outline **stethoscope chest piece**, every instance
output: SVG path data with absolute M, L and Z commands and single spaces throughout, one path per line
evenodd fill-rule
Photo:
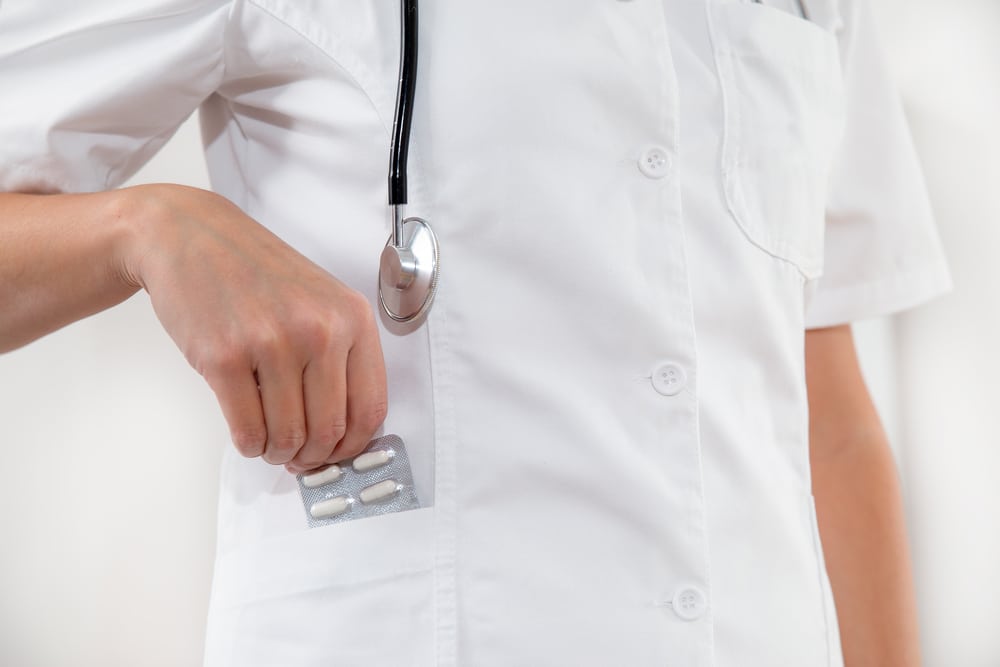
M 389 238 L 381 254 L 379 277 L 379 296 L 382 308 L 391 319 L 397 322 L 409 322 L 422 316 L 429 308 L 436 292 L 439 270 L 439 247 L 437 238 L 432 229 L 424 219 L 409 217 L 402 221 L 402 236 L 398 245 L 393 243 L 393 236 Z
M 379 297 L 382 310 L 391 319 L 402 324 L 418 319 L 428 311 L 436 291 L 439 269 L 439 251 L 438 240 L 428 223 L 421 218 L 404 216 L 404 207 L 407 201 L 407 187 L 406 168 L 417 71 L 417 39 L 418 33 L 417 0 L 400 0 L 401 12 L 400 65 L 390 159 L 388 203 L 392 214 L 392 233 L 381 254 L 379 272 Z

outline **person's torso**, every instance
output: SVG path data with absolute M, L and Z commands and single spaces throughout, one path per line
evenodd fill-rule
M 423 2 L 408 211 L 431 222 L 441 242 L 440 289 L 426 323 L 407 329 L 381 322 L 391 405 L 384 431 L 405 438 L 425 509 L 308 530 L 293 476 L 260 462 L 228 456 L 222 492 L 218 562 L 208 652 L 210 664 L 382 665 L 838 665 L 837 630 L 812 511 L 802 348 L 807 293 L 821 270 L 825 184 L 840 121 L 835 2 L 810 2 L 812 22 L 771 6 L 727 0 L 492 2 Z M 202 109 L 213 185 L 335 276 L 376 300 L 378 255 L 389 233 L 386 179 L 398 64 L 398 2 L 260 0 L 237 3 L 227 28 L 225 82 Z

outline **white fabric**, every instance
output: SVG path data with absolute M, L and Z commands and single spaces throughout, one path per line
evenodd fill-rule
M 946 288 L 948 281 L 902 115 L 887 87 L 863 0 L 814 0 L 809 22 L 771 6 L 731 0 L 423 2 L 419 77 L 410 167 L 410 213 L 432 220 L 442 244 L 441 289 L 427 323 L 410 331 L 383 324 L 391 409 L 384 429 L 406 439 L 425 509 L 309 530 L 292 476 L 231 452 L 224 465 L 207 666 L 429 665 L 827 666 L 841 664 L 835 614 L 817 534 L 809 481 L 803 330 L 912 305 Z M 80 4 L 7 0 L 0 16 L 0 190 L 92 191 L 116 186 L 148 158 L 192 110 L 200 107 L 214 188 L 373 301 L 378 255 L 388 233 L 385 182 L 398 53 L 398 2 L 342 0 L 97 0 Z

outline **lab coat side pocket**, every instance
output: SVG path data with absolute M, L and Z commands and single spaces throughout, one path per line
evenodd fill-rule
M 830 171 L 843 126 L 843 86 L 837 41 L 832 33 L 806 20 L 764 5 L 723 0 L 709 0 L 708 11 L 725 120 L 721 168 L 726 203 L 732 218 L 749 241 L 767 254 L 794 265 L 806 280 L 817 278 L 822 272 L 825 204 Z
M 225 555 L 217 564 L 206 650 L 205 667 L 274 667 L 380 664 L 424 666 L 433 664 L 433 565 L 434 559 L 433 508 L 421 508 L 274 537 Z

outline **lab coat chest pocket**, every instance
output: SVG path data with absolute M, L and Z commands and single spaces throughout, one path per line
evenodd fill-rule
M 832 33 L 815 23 L 766 5 L 710 0 L 709 11 L 724 105 L 725 125 L 722 153 L 722 174 L 727 208 L 747 238 L 766 253 L 792 263 L 808 279 L 816 278 L 822 272 L 824 212 L 830 169 L 843 126 L 843 86 L 837 42 Z

